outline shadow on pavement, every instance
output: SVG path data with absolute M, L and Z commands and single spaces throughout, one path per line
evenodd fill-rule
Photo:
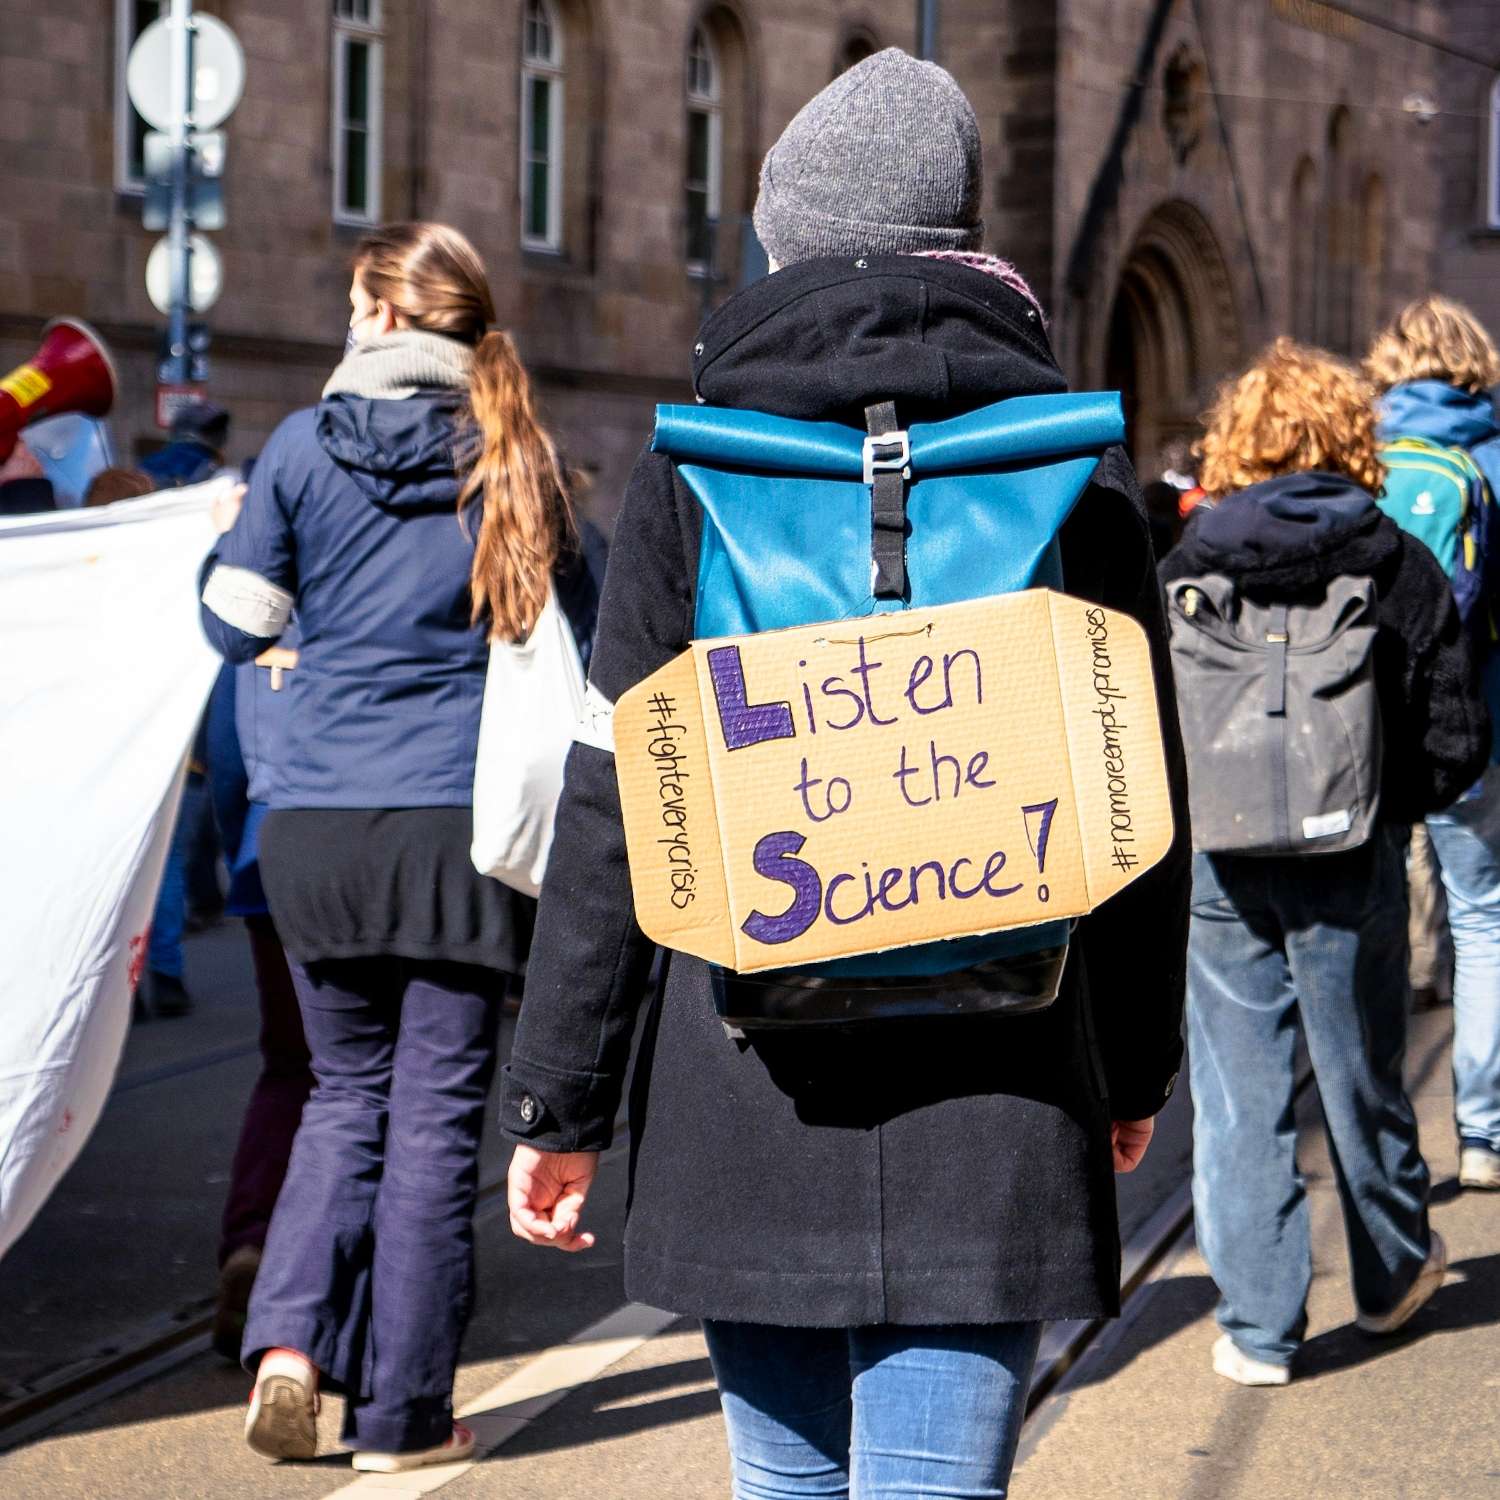
M 717 1414 L 720 1408 L 710 1360 L 698 1358 L 604 1376 L 576 1392 L 496 1452 L 492 1462 L 592 1444 Z M 683 1387 L 706 1385 L 710 1389 L 682 1391 Z
M 1207 1275 L 1185 1275 L 1166 1278 L 1154 1284 L 1149 1293 L 1150 1302 L 1129 1325 L 1120 1331 L 1116 1341 L 1099 1360 L 1091 1360 L 1068 1383 L 1069 1390 L 1105 1382 L 1153 1347 L 1166 1341 L 1212 1312 L 1219 1300 L 1218 1288 Z
M 1300 1378 L 1309 1379 L 1352 1368 L 1418 1342 L 1431 1335 L 1500 1324 L 1500 1254 L 1453 1262 L 1449 1271 L 1463 1273 L 1464 1281 L 1442 1286 L 1404 1328 L 1394 1335 L 1373 1338 L 1360 1332 L 1352 1322 L 1309 1339 L 1297 1356 L 1296 1373 Z

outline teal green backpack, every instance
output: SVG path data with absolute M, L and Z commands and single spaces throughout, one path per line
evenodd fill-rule
M 1417 437 L 1403 437 L 1382 447 L 1379 454 L 1388 471 L 1384 489 L 1376 503 L 1397 525 L 1426 544 L 1451 579 L 1461 618 L 1468 622 L 1479 602 L 1489 596 L 1486 580 L 1489 529 L 1494 502 L 1483 475 L 1464 450 Z

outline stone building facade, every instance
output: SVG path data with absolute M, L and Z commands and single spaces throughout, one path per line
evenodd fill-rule
M 1500 338 L 1500 72 L 1500 41 L 1496 28 L 1497 10 L 1491 0 L 1449 0 L 1445 36 L 1455 51 L 1442 57 L 1435 102 L 1439 111 L 1435 124 L 1440 137 L 1441 201 L 1439 228 L 1437 283 L 1450 295 L 1467 304 Z
M 690 399 L 686 356 L 702 313 L 762 269 L 749 221 L 760 157 L 795 111 L 842 67 L 884 44 L 916 49 L 924 30 L 974 102 L 984 134 L 988 246 L 1018 262 L 1051 308 L 1053 342 L 1075 385 L 1123 388 L 1142 469 L 1158 472 L 1221 377 L 1282 330 L 1354 353 L 1380 318 L 1442 277 L 1483 282 L 1492 244 L 1448 227 L 1458 193 L 1436 162 L 1457 148 L 1447 115 L 1428 127 L 1402 100 L 1445 93 L 1440 54 L 1316 0 L 199 0 L 242 40 L 248 85 L 227 129 L 225 292 L 212 310 L 214 395 L 234 413 L 233 456 L 254 452 L 285 413 L 314 400 L 345 339 L 349 257 L 366 221 L 410 217 L 445 219 L 469 233 L 486 257 L 500 310 L 538 381 L 547 417 L 573 462 L 594 475 L 593 512 L 608 524 L 657 401 Z M 46 317 L 66 313 L 92 320 L 116 349 L 126 389 L 114 423 L 125 453 L 158 439 L 151 414 L 158 316 L 147 301 L 142 272 L 156 234 L 143 230 L 130 157 L 135 127 L 122 96 L 124 52 L 159 0 L 0 1 L 0 360 L 6 368 L 28 354 Z M 1381 10 L 1408 31 L 1442 36 L 1450 23 L 1482 32 L 1481 3 L 1394 0 Z

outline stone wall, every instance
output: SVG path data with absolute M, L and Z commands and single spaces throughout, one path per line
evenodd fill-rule
M 941 0 L 937 52 L 976 104 L 986 155 L 987 246 L 1015 261 L 1050 307 L 1058 356 L 1077 386 L 1126 385 L 1141 464 L 1152 473 L 1225 374 L 1276 333 L 1291 331 L 1356 353 L 1376 321 L 1439 280 L 1492 321 L 1500 315 L 1491 263 L 1500 241 L 1481 230 L 1486 75 L 1308 0 Z M 468 232 L 487 259 L 502 323 L 513 329 L 562 447 L 594 480 L 590 509 L 608 525 L 659 400 L 689 400 L 688 351 L 702 314 L 740 284 L 741 221 L 752 206 L 760 157 L 790 117 L 858 48 L 915 42 L 913 0 L 555 0 L 565 43 L 564 232 L 557 254 L 522 250 L 519 199 L 520 0 L 384 0 L 383 215 L 441 218 Z M 224 295 L 211 313 L 214 394 L 234 412 L 233 457 L 255 452 L 285 413 L 313 400 L 344 343 L 349 259 L 360 230 L 332 222 L 329 0 L 202 0 L 238 32 L 247 53 L 247 94 L 229 123 Z M 0 359 L 23 358 L 47 317 L 66 312 L 95 321 L 116 351 L 126 386 L 114 423 L 122 450 L 159 438 L 151 419 L 157 315 L 146 300 L 142 267 L 155 236 L 139 227 L 139 200 L 114 189 L 115 0 L 76 0 L 69 7 L 0 1 Z M 722 62 L 723 205 L 717 281 L 707 287 L 686 268 L 684 62 L 689 35 L 699 22 L 712 34 Z M 1392 20 L 1489 48 L 1485 0 L 1396 0 Z M 1447 111 L 1429 128 L 1401 107 L 1409 92 L 1432 93 Z M 1124 111 L 1135 66 L 1147 63 L 1133 119 Z
M 1496 337 L 1500 337 L 1500 231 L 1489 224 L 1489 186 L 1486 175 L 1492 171 L 1489 112 L 1490 91 L 1497 78 L 1493 70 L 1453 56 L 1442 59 L 1436 101 L 1441 111 L 1432 129 L 1441 139 L 1442 192 L 1438 282 L 1444 292 L 1469 305 Z M 1447 37 L 1456 46 L 1480 57 L 1497 58 L 1495 6 L 1487 0 L 1448 0 Z
M 384 0 L 383 215 L 452 222 L 472 237 L 488 264 L 499 313 L 536 376 L 543 408 L 570 460 L 594 477 L 591 508 L 608 525 L 659 400 L 691 400 L 687 354 L 704 309 L 738 285 L 740 218 L 752 208 L 760 157 L 794 112 L 836 73 L 845 43 L 913 45 L 911 0 L 554 0 L 565 28 L 565 235 L 558 255 L 521 250 L 519 188 L 520 0 Z M 228 123 L 227 228 L 213 236 L 225 262 L 225 293 L 205 319 L 214 332 L 212 393 L 234 412 L 232 458 L 256 452 L 285 413 L 313 401 L 342 348 L 347 317 L 348 262 L 361 231 L 332 221 L 329 0 L 199 0 L 234 29 L 246 50 L 247 91 Z M 157 236 L 140 228 L 139 199 L 114 190 L 115 0 L 79 0 L 69 8 L 0 1 L 0 357 L 14 363 L 31 351 L 45 318 L 66 312 L 95 322 L 115 350 L 125 387 L 113 423 L 123 453 L 161 438 L 152 421 L 157 315 L 143 289 L 144 260 Z M 723 60 L 724 193 L 719 282 L 707 288 L 687 275 L 684 244 L 685 52 L 694 23 L 708 25 Z
M 1355 356 L 1390 310 L 1430 286 L 1436 273 L 1438 197 L 1434 133 L 1401 106 L 1406 94 L 1435 88 L 1436 53 L 1306 0 L 1059 0 L 1053 340 L 1074 383 L 1087 388 L 1138 381 L 1137 457 L 1145 475 L 1161 470 L 1164 448 L 1187 437 L 1216 383 L 1277 334 L 1288 332 Z M 1391 18 L 1414 29 L 1436 30 L 1443 22 L 1432 5 L 1399 4 Z M 1131 80 L 1145 61 L 1135 123 L 1126 130 Z

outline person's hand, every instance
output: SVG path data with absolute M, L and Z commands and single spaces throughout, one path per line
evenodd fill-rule
M 1111 1122 L 1111 1136 L 1113 1168 L 1116 1173 L 1127 1173 L 1136 1169 L 1146 1152 L 1154 1132 L 1154 1117 L 1134 1121 L 1116 1120 Z
M 210 508 L 210 515 L 217 532 L 222 535 L 230 531 L 237 521 L 248 485 L 239 482 L 213 501 Z
M 40 461 L 22 438 L 18 438 L 10 454 L 0 467 L 0 483 L 6 483 L 20 479 L 40 479 L 46 477 L 46 473 Z
M 512 1230 L 520 1239 L 568 1251 L 585 1249 L 595 1244 L 594 1234 L 578 1231 L 579 1217 L 597 1169 L 599 1152 L 547 1153 L 525 1145 L 517 1145 L 509 1168 L 507 1195 Z

